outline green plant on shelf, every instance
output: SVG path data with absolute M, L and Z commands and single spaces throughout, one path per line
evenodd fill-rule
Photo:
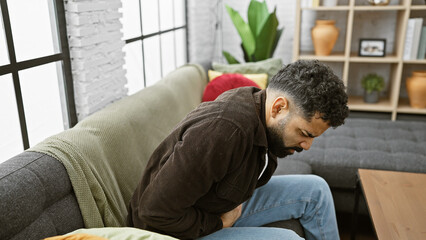
M 265 1 L 259 2 L 255 0 L 251 0 L 248 9 L 248 23 L 245 22 L 237 11 L 227 5 L 226 6 L 227 11 L 242 40 L 241 47 L 244 54 L 244 60 L 247 62 L 254 62 L 264 60 L 272 57 L 273 54 L 284 28 L 278 29 L 278 20 L 276 16 L 276 7 L 272 13 L 269 12 Z M 235 64 L 240 62 L 227 51 L 221 51 L 229 64 Z
M 375 73 L 371 73 L 366 75 L 362 78 L 361 83 L 362 87 L 366 90 L 367 93 L 370 93 L 374 91 L 378 91 L 379 92 L 384 89 L 384 78 L 381 76 Z

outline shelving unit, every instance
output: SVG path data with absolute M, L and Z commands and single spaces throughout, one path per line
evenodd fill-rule
M 346 1 L 338 1 L 340 5 L 332 7 L 301 7 L 300 1 L 297 1 L 293 55 L 293 61 L 301 59 L 317 59 L 320 61 L 333 64 L 340 63 L 343 81 L 348 89 L 349 100 L 348 104 L 351 111 L 384 112 L 391 113 L 391 120 L 397 120 L 397 114 L 417 114 L 426 115 L 426 109 L 419 109 L 411 108 L 405 90 L 405 79 L 410 75 L 412 70 L 426 70 L 426 60 L 402 60 L 407 21 L 411 17 L 423 17 L 426 24 L 426 5 L 415 5 L 419 1 L 413 0 L 400 0 L 397 5 L 378 6 L 362 5 L 367 1 L 355 0 L 348 0 Z M 307 51 L 300 49 L 301 43 L 301 17 L 303 11 L 312 11 L 320 13 L 328 12 L 335 13 L 344 13 L 346 16 L 346 31 L 340 31 L 340 34 L 344 34 L 344 50 L 337 51 L 333 50 L 332 54 L 328 56 L 316 56 L 313 51 Z M 391 13 L 395 13 L 396 19 L 395 23 L 386 27 L 391 31 L 395 32 L 394 39 L 391 39 L 394 45 L 392 53 L 386 53 L 386 57 L 360 57 L 354 48 L 358 49 L 358 46 L 350 46 L 358 42 L 353 35 L 354 24 L 358 24 L 364 20 L 358 16 L 364 12 Z M 360 81 L 360 79 L 353 79 L 352 75 L 359 74 L 356 69 L 364 69 L 364 67 L 373 67 L 386 66 L 389 70 L 388 90 L 386 96 L 382 96 L 377 104 L 365 103 L 360 95 L 350 95 L 350 86 L 356 81 Z

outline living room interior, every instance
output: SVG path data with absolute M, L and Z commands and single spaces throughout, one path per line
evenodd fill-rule
M 228 82 L 232 73 L 242 75 L 251 85 L 264 89 L 273 75 L 283 66 L 299 60 L 317 60 L 329 66 L 345 84 L 350 113 L 344 125 L 327 131 L 315 141 L 311 149 L 279 160 L 277 174 L 315 174 L 327 180 L 333 195 L 341 239 L 425 239 L 426 215 L 426 79 L 426 0 L 293 0 L 289 1 L 267 0 L 154 0 L 25 0 L 15 1 L 1 0 L 0 63 L 0 103 L 2 114 L 0 121 L 0 224 L 0 239 L 40 239 L 64 234 L 85 228 L 102 229 L 97 234 L 104 232 L 103 227 L 125 227 L 126 206 L 144 167 L 155 148 L 183 117 L 207 98 L 232 88 L 246 86 Z M 145 233 L 139 239 L 171 239 Z M 121 239 L 108 235 L 102 235 L 108 239 Z M 248 14 L 258 14 L 251 21 Z M 253 21 L 259 21 L 257 28 L 253 27 Z M 114 164 L 119 159 L 122 163 Z

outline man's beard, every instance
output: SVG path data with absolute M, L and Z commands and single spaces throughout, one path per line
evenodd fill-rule
M 291 149 L 296 151 L 300 153 L 303 149 L 299 147 L 287 147 L 284 140 L 285 136 L 285 132 L 284 132 L 287 121 L 290 117 L 291 116 L 287 116 L 287 117 L 281 120 L 278 124 L 278 126 L 273 126 L 267 127 L 268 149 L 271 153 L 278 157 L 283 158 L 287 156 L 292 154 L 290 151 Z

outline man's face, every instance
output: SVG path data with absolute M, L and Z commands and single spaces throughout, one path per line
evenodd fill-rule
M 282 158 L 295 152 L 295 151 L 300 152 L 303 150 L 308 150 L 312 144 L 313 138 L 319 136 L 329 128 L 329 125 L 316 114 L 309 123 L 302 117 L 295 114 L 288 114 L 279 117 L 267 127 L 268 143 L 269 151 L 278 157 Z

